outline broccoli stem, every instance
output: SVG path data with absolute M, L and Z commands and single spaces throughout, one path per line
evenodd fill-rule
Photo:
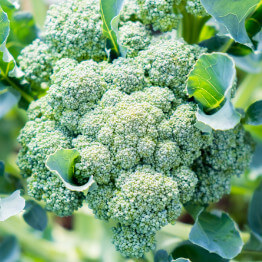
M 182 11 L 183 16 L 182 23 L 182 36 L 187 43 L 190 44 L 195 44 L 199 42 L 199 37 L 202 29 L 205 24 L 209 19 L 210 18 L 209 16 L 203 17 L 198 17 L 188 13 L 184 10 L 185 11 Z
M 252 98 L 252 93 L 256 90 L 258 86 L 262 84 L 262 74 L 260 73 L 258 74 L 247 74 L 245 78 L 240 85 L 236 93 L 234 100 L 233 99 L 235 107 L 242 108 L 246 109 L 244 108 L 248 107 L 251 101 L 250 101 Z

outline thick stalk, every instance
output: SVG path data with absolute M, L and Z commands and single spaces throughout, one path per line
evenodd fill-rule
M 239 108 L 243 108 L 245 109 L 248 105 L 249 107 L 251 95 L 254 91 L 259 85 L 262 85 L 262 75 L 261 73 L 259 74 L 248 74 L 241 84 L 240 85 L 233 100 L 234 104 L 235 107 Z
M 183 12 L 183 18 L 182 23 L 183 27 L 182 31 L 182 35 L 185 41 L 189 44 L 195 44 L 199 42 L 199 39 L 200 33 L 204 25 L 207 21 L 210 18 L 208 17 L 197 17 L 184 11 Z

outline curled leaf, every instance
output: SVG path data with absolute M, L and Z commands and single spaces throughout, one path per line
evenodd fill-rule
M 60 149 L 55 152 L 55 153 L 50 155 L 47 160 L 46 165 L 49 170 L 55 174 L 61 179 L 64 184 L 66 188 L 72 191 L 77 191 L 81 192 L 89 189 L 90 187 L 94 182 L 93 177 L 90 177 L 89 181 L 85 184 L 80 186 L 75 184 L 74 180 L 73 179 L 75 162 L 77 158 L 79 158 L 80 155 L 78 151 L 74 149 Z
M 234 128 L 240 121 L 241 116 L 234 108 L 230 101 L 231 97 L 231 91 L 235 81 L 236 73 L 235 65 L 233 59 L 228 56 L 228 55 L 220 53 L 213 53 L 211 54 L 205 54 L 201 56 L 190 73 L 187 82 L 187 90 L 189 97 L 194 97 L 199 106 L 196 116 L 198 121 L 197 127 L 204 132 L 210 132 L 211 128 L 217 130 L 226 130 Z

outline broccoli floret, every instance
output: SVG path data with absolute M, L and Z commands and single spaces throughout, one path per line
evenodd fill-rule
M 127 225 L 138 233 L 147 234 L 151 234 L 157 232 L 162 227 L 175 220 L 181 214 L 181 205 L 179 201 L 179 194 L 176 182 L 172 178 L 167 177 L 160 173 L 157 173 L 153 170 L 147 169 L 143 170 L 143 168 L 133 173 L 122 173 L 116 181 L 117 189 L 109 205 L 109 211 L 111 214 L 111 218 L 123 225 Z
M 50 85 L 50 76 L 52 73 L 52 67 L 55 60 L 53 56 L 50 52 L 49 47 L 42 40 L 36 39 L 32 44 L 27 46 L 21 51 L 21 55 L 18 58 L 19 64 L 21 68 L 25 73 L 25 79 L 30 82 L 33 86 L 38 87 L 43 87 Z
M 113 243 L 115 246 L 117 251 L 121 252 L 122 255 L 126 257 L 135 257 L 139 258 L 143 256 L 143 254 L 155 248 L 155 238 L 154 234 L 148 234 L 136 233 L 138 232 L 134 229 L 129 227 L 130 226 L 125 226 L 117 225 L 119 226 L 113 228 Z
M 79 61 L 86 59 L 93 59 L 97 61 L 105 60 L 105 39 L 102 32 L 102 23 L 99 6 L 99 0 L 71 0 L 57 4 L 52 5 L 48 11 L 44 29 L 43 37 L 45 41 L 61 58 L 66 57 L 75 59 Z
M 198 178 L 198 182 L 194 196 L 194 201 L 203 204 L 217 202 L 224 194 L 228 194 L 231 188 L 230 184 L 232 176 L 236 175 L 238 176 L 244 172 L 248 167 L 250 163 L 253 151 L 253 143 L 250 136 L 241 126 L 237 126 L 235 129 L 226 131 L 215 131 L 214 136 L 213 143 L 202 152 L 202 156 L 194 162 L 193 168 Z
M 144 50 L 150 43 L 151 39 L 151 37 L 150 33 L 142 23 L 138 21 L 134 22 L 129 21 L 124 24 L 124 25 L 120 27 L 119 32 L 119 41 L 120 45 L 126 48 L 127 48 L 127 55 L 130 57 L 136 56 L 140 50 Z
M 140 15 L 140 10 L 139 6 L 137 2 L 137 0 L 125 0 L 124 3 L 124 4 L 120 13 L 120 25 L 126 24 L 123 22 L 132 21 L 137 21 L 141 20 Z
M 197 60 L 202 54 L 207 50 L 196 45 L 190 45 L 186 44 L 181 41 L 168 40 L 158 41 L 154 44 L 154 42 L 147 50 L 139 52 L 138 60 L 143 64 L 147 75 L 148 73 L 148 78 L 152 85 L 167 87 L 173 90 L 176 96 L 185 98 L 187 95 L 185 89 L 187 77 Z
M 198 180 L 197 176 L 191 169 L 186 166 L 182 166 L 176 169 L 172 172 L 172 176 L 177 183 L 180 195 L 180 200 L 182 204 L 186 203 L 191 200 L 193 195 L 194 195 L 195 188 L 197 184 Z
M 186 7 L 187 12 L 196 16 L 208 16 L 208 14 L 205 9 L 201 3 L 201 1 L 199 0 L 187 0 L 186 4 L 185 8 Z
M 178 27 L 178 24 L 182 17 L 180 14 L 174 13 L 174 0 L 137 0 L 138 6 L 139 4 L 140 12 L 139 12 L 142 22 L 146 25 L 150 25 L 154 31 L 159 31 L 163 32 L 172 30 L 173 29 Z
M 144 70 L 141 64 L 138 63 L 131 58 L 128 59 L 120 58 L 116 60 L 104 70 L 104 77 L 105 81 L 109 84 L 111 89 L 115 88 L 128 94 L 143 89 L 145 85 L 145 81 Z
M 81 207 L 83 202 L 85 199 L 85 195 L 81 192 L 70 191 L 64 186 L 62 181 L 55 175 L 51 173 L 45 169 L 39 169 L 34 172 L 31 177 L 28 178 L 28 192 L 29 196 L 33 197 L 37 200 L 45 202 L 46 206 L 46 210 L 53 212 L 59 216 L 63 217 L 64 216 L 70 216 L 76 210 Z

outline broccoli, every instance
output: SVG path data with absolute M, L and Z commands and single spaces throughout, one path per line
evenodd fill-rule
M 102 23 L 98 2 L 94 0 L 84 1 L 71 0 L 65 3 L 53 6 L 48 13 L 42 40 L 37 40 L 30 46 L 23 50 L 20 63 L 29 81 L 37 83 L 48 83 L 49 88 L 46 95 L 30 105 L 28 112 L 29 120 L 21 132 L 19 139 L 21 146 L 18 161 L 22 174 L 27 178 L 29 195 L 46 203 L 46 209 L 60 216 L 70 215 L 86 201 L 97 218 L 115 222 L 113 241 L 117 249 L 126 257 L 142 257 L 144 253 L 155 247 L 155 233 L 164 226 L 175 221 L 180 214 L 182 205 L 190 201 L 199 204 L 208 204 L 218 201 L 222 196 L 230 191 L 230 179 L 235 175 L 240 175 L 248 167 L 253 149 L 252 140 L 240 124 L 234 130 L 222 131 L 202 132 L 196 125 L 197 104 L 186 95 L 186 80 L 196 61 L 208 50 L 197 45 L 189 45 L 182 39 L 171 38 L 156 31 L 166 31 L 175 28 L 180 16 L 173 7 L 183 5 L 197 15 L 203 14 L 199 7 L 199 1 L 143 0 L 129 0 L 130 9 L 125 5 L 121 13 L 119 27 L 120 41 L 127 49 L 127 56 L 106 61 L 105 40 L 102 34 Z M 75 163 L 73 177 L 78 185 L 84 185 L 92 176 L 96 182 L 87 193 L 71 191 L 65 187 L 58 177 L 47 169 L 46 164 L 48 157 L 59 149 L 76 149 L 80 156 Z

